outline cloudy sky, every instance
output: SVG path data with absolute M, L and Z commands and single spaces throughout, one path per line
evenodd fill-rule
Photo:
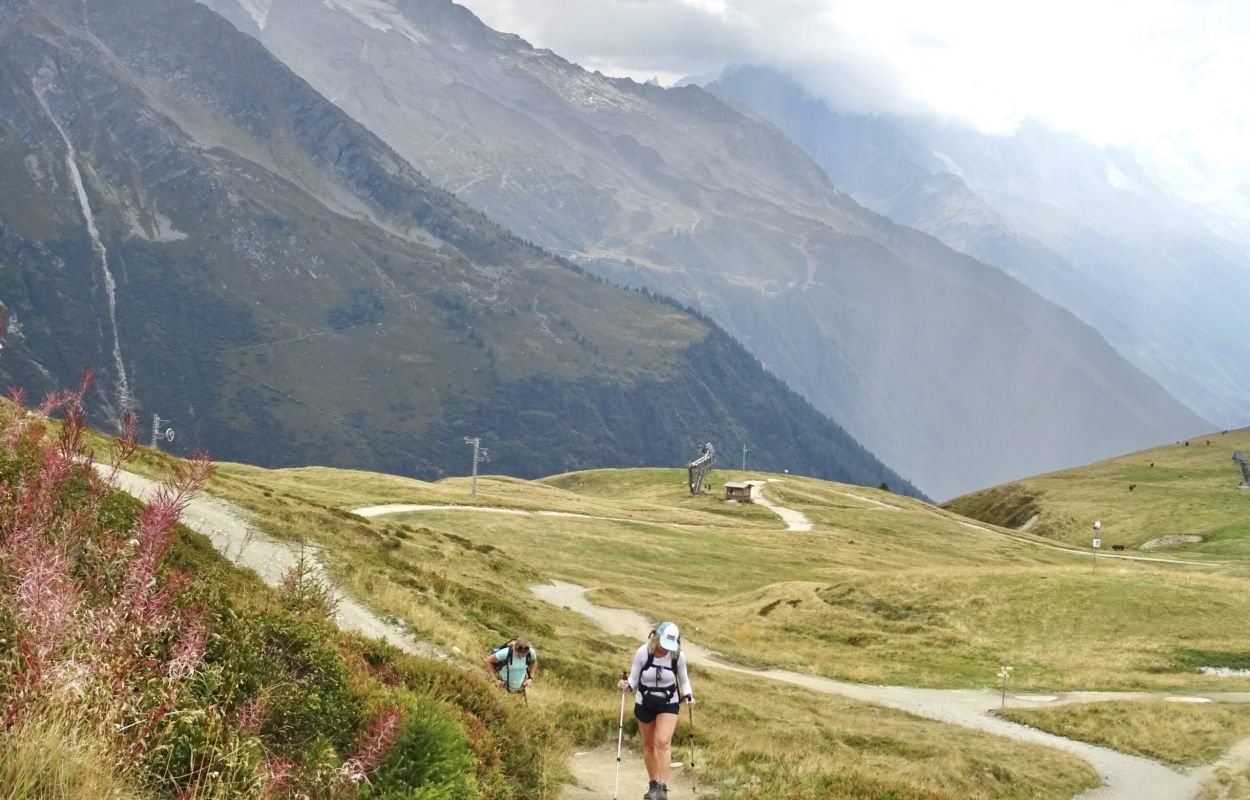
M 514 32 L 587 67 L 614 75 L 671 82 L 683 76 L 713 74 L 729 63 L 764 63 L 794 74 L 809 90 L 843 108 L 862 111 L 934 112 L 966 121 L 984 132 L 1008 133 L 1027 117 L 1105 144 L 1131 147 L 1148 153 L 1197 199 L 1250 208 L 1250 1 L 1154 0 L 833 0 L 459 0 L 494 28 Z

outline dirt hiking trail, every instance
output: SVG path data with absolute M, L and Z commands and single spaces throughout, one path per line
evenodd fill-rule
M 570 759 L 570 767 L 576 778 L 577 784 L 566 787 L 562 796 L 564 800 L 610 800 L 613 796 L 616 771 L 616 749 L 614 740 L 611 745 L 606 745 L 590 750 L 576 752 Z M 685 745 L 686 717 L 683 711 L 682 719 L 674 738 L 672 767 L 668 783 L 670 798 L 676 800 L 696 797 L 695 786 L 697 771 L 692 773 L 684 763 L 689 761 L 689 749 Z M 639 800 L 648 787 L 648 779 L 641 750 L 629 747 L 628 742 L 622 751 L 619 790 L 620 800 Z M 632 714 L 627 701 L 626 716 Z M 619 707 L 612 713 L 619 713 Z
M 298 564 L 301 554 L 311 563 L 318 578 L 331 585 L 319 556 L 319 548 L 280 541 L 262 532 L 246 521 L 249 514 L 241 508 L 201 493 L 191 498 L 180 521 L 197 532 L 206 536 L 224 557 L 236 565 L 254 570 L 267 585 L 278 586 L 286 574 Z M 374 638 L 382 638 L 410 653 L 425 657 L 445 659 L 446 655 L 428 643 L 415 639 L 402 627 L 386 622 L 362 604 L 339 591 L 334 618 L 340 628 Z M 126 471 L 118 471 L 117 487 L 144 502 L 155 492 L 160 483 Z M 97 463 L 96 469 L 106 478 L 112 468 Z
M 825 693 L 837 694 L 938 720 L 1067 751 L 1086 759 L 1105 781 L 1103 786 L 1080 795 L 1076 800 L 1192 800 L 1217 768 L 1239 768 L 1250 761 L 1250 738 L 1237 744 L 1220 763 L 1194 771 L 1194 776 L 1183 776 L 1156 762 L 1069 740 L 989 716 L 988 712 L 999 705 L 999 695 L 993 691 L 924 689 L 856 684 L 780 670 L 752 670 L 728 662 L 715 653 L 687 641 L 685 651 L 692 664 L 764 677 Z M 254 570 L 269 586 L 277 586 L 302 555 L 328 583 L 318 548 L 276 540 L 250 523 L 246 510 L 203 494 L 191 498 L 181 522 L 209 539 L 217 550 L 234 564 Z M 586 588 L 559 581 L 530 588 L 542 600 L 583 614 L 611 634 L 639 639 L 651 624 L 635 611 L 598 607 L 585 598 Z M 403 627 L 389 623 L 354 599 L 338 592 L 335 622 L 343 629 L 387 640 L 409 653 L 430 658 L 447 659 L 441 650 L 412 636 Z M 616 774 L 615 743 L 575 754 L 569 761 L 578 782 L 564 793 L 566 800 L 611 798 Z M 670 794 L 673 798 L 694 797 L 695 772 L 679 764 L 690 756 L 682 750 L 688 717 L 683 714 L 674 741 Z M 1142 693 L 1069 693 L 1058 696 L 1019 695 L 1008 699 L 1021 706 L 1115 699 L 1192 699 Z M 620 798 L 638 798 L 645 791 L 647 778 L 639 750 L 626 746 L 621 755 Z M 160 483 L 126 471 L 118 471 L 116 487 L 146 502 Z M 448 510 L 454 506 L 386 506 L 354 511 L 364 517 L 401 511 Z M 790 530 L 810 530 L 811 524 L 801 513 L 783 514 L 781 507 L 763 503 L 783 518 Z M 557 512 L 522 512 L 491 508 L 458 507 L 464 510 L 579 516 Z M 108 465 L 95 465 L 103 476 L 110 472 Z
M 1153 761 L 1070 740 L 991 716 L 988 712 L 1000 705 L 1000 695 L 990 690 L 942 690 L 856 684 L 781 670 L 753 670 L 727 662 L 720 656 L 686 640 L 683 647 L 691 664 L 757 676 L 901 710 L 915 715 L 1070 752 L 1088 761 L 1103 779 L 1103 786 L 1080 794 L 1076 800 L 1193 800 L 1207 775 L 1185 776 Z M 586 599 L 587 588 L 560 581 L 531 587 L 531 592 L 548 603 L 573 610 L 591 619 L 607 633 L 641 639 L 651 625 L 644 617 L 630 610 L 600 607 Z M 1022 707 L 1103 700 L 1170 699 L 1165 695 L 1143 693 L 1077 692 L 1060 695 L 1020 695 L 1009 697 L 1013 705 Z M 571 763 L 580 783 L 591 784 L 605 765 L 597 751 Z M 609 767 L 615 767 L 615 751 L 612 747 Z M 590 797 L 570 793 L 565 797 Z M 674 793 L 674 798 L 692 796 Z M 675 757 L 679 756 L 679 746 L 675 745 Z M 680 742 L 680 728 L 675 742 Z
M 780 479 L 770 479 L 766 482 L 751 482 L 759 486 L 759 491 L 754 493 L 752 498 L 755 502 L 771 511 L 782 519 L 787 524 L 787 530 L 795 532 L 811 532 L 813 525 L 807 516 L 799 511 L 776 504 L 765 496 L 764 490 L 769 483 L 780 482 Z
M 403 513 L 436 512 L 474 512 L 526 516 L 545 516 L 633 523 L 639 520 L 616 517 L 600 516 L 579 513 L 542 510 L 530 510 L 470 505 L 436 504 L 407 504 L 395 503 L 351 509 L 350 513 L 366 518 Z M 806 515 L 799 511 L 775 504 L 764 496 L 764 489 L 768 483 L 780 482 L 780 478 L 767 481 L 749 481 L 757 490 L 753 492 L 752 500 L 775 514 L 785 522 L 789 531 L 800 532 L 811 532 L 813 525 Z M 852 495 L 847 495 L 869 503 L 873 503 L 894 510 L 898 510 L 877 501 Z

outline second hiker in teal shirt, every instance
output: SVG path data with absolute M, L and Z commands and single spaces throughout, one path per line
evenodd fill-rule
M 537 670 L 537 658 L 535 649 L 523 638 L 519 638 L 490 653 L 485 660 L 486 670 L 497 683 L 511 693 L 520 692 L 530 685 Z

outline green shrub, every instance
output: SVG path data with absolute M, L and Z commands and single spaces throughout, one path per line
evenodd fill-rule
M 149 769 L 159 787 L 176 796 L 179 792 L 194 789 L 190 794 L 203 798 L 243 798 L 255 796 L 265 787 L 260 767 L 265 757 L 265 749 L 259 739 L 240 732 L 216 707 L 202 708 L 183 708 L 164 717 L 164 727 L 151 737 L 154 747 L 149 752 Z
M 477 759 L 470 748 L 467 735 L 453 712 L 431 697 L 419 697 L 402 704 L 407 714 L 407 720 L 397 741 L 390 754 L 370 780 L 371 786 L 362 793 L 362 797 L 383 800 L 473 800 L 479 797 L 476 779 Z

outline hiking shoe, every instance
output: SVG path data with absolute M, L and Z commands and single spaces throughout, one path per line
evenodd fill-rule
M 655 798 L 655 800 L 668 800 L 668 786 L 664 783 L 658 783 Z
M 650 780 L 648 791 L 643 795 L 643 800 L 659 800 L 660 796 L 660 788 L 661 784 L 655 780 Z

